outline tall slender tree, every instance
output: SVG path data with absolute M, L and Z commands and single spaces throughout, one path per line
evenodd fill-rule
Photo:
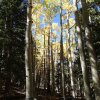
M 26 46 L 25 49 L 25 62 L 26 76 L 26 100 L 33 100 L 34 96 L 33 91 L 33 83 L 32 68 L 32 60 L 31 49 L 32 51 L 31 47 L 32 49 L 31 45 L 31 41 L 32 37 L 31 39 L 32 33 L 31 29 L 32 25 L 32 0 L 28 0 L 27 13 L 27 24 L 26 28 L 25 41 Z
M 62 92 L 63 100 L 65 100 L 65 87 L 64 74 L 64 62 L 63 49 L 63 27 L 62 23 L 63 25 L 62 20 L 62 0 L 60 0 L 60 24 L 61 30 L 60 43 L 60 60 L 61 74 L 61 82 Z
M 81 25 L 79 20 L 80 18 L 79 17 L 79 13 L 78 9 L 77 0 L 74 0 L 74 4 L 76 7 L 76 11 L 77 9 L 76 14 L 76 26 L 78 38 L 78 44 L 79 50 L 80 60 L 82 72 L 83 78 L 84 88 L 84 92 L 86 100 L 92 100 L 90 88 L 89 80 L 88 71 L 86 70 L 88 70 L 86 65 L 84 52 L 83 43 L 82 36 L 82 32 Z
M 92 76 L 93 84 L 95 95 L 96 100 L 99 100 L 100 98 L 100 81 L 98 73 L 98 69 L 96 59 L 94 50 L 91 39 L 93 38 L 91 38 L 92 34 L 91 30 L 89 26 L 89 16 L 88 9 L 88 5 L 86 1 L 87 0 L 81 0 L 82 4 L 82 13 L 84 26 L 86 38 L 87 39 L 87 43 L 86 44 L 88 48 L 89 56 L 91 66 L 91 70 Z

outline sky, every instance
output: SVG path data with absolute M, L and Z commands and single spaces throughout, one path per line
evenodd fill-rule
M 58 23 L 59 27 L 60 25 L 60 14 L 57 14 L 53 21 L 53 23 Z M 29 6 L 27 4 L 27 0 L 21 0 L 25 6 Z M 71 18 L 75 18 L 74 13 L 71 17 Z M 40 18 L 41 22 L 43 18 L 43 17 L 42 15 Z M 44 24 L 41 24 L 42 29 L 44 26 Z M 66 20 L 62 21 L 65 23 L 68 21 Z M 65 11 L 61 12 L 64 13 L 65 13 Z M 59 31 L 58 34 L 60 35 Z M 41 0 L 42 2 L 44 1 L 42 0 Z M 80 8 L 80 5 L 79 6 Z M 33 32 L 34 32 L 34 31 L 33 30 Z
M 53 21 L 53 22 L 58 23 L 60 23 L 60 16 L 61 15 L 57 14 Z

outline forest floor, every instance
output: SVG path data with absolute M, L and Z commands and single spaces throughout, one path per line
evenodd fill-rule
M 10 89 L 9 93 L 7 89 L 7 91 L 3 90 L 0 91 L 0 100 L 25 100 L 25 90 L 21 90 L 21 89 L 16 87 L 12 87 L 12 89 Z M 54 94 L 56 95 L 51 95 L 44 92 L 46 91 L 39 89 L 36 91 L 38 92 L 37 96 L 37 100 L 62 100 L 64 99 L 60 96 L 62 95 Z M 74 98 L 73 98 L 70 96 L 66 96 L 66 100 L 85 100 L 81 98 L 80 97 Z

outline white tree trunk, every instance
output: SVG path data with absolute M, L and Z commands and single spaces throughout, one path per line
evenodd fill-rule
M 32 17 L 32 0 L 28 0 L 28 4 L 29 4 L 27 8 L 27 24 L 26 29 L 25 40 L 26 44 L 25 51 L 25 62 L 26 76 L 26 100 L 33 100 L 33 84 L 32 69 L 32 60 L 31 49 L 32 51 L 31 42 L 31 37 L 32 33 L 31 35 L 32 31 L 31 33 L 32 20 L 31 15 Z
M 82 37 L 82 33 L 78 30 L 80 30 L 79 26 L 77 26 L 78 38 L 78 45 L 80 53 L 80 60 L 82 72 L 84 85 L 84 92 L 86 100 L 91 100 L 90 90 L 89 83 L 89 79 L 86 66 L 84 54 L 83 48 Z
M 78 38 L 78 44 L 80 55 L 80 60 L 82 72 L 83 77 L 84 89 L 84 93 L 86 100 L 91 100 L 92 99 L 91 94 L 89 82 L 89 78 L 87 70 L 87 67 L 85 61 L 84 51 L 83 46 L 82 38 L 82 34 L 81 31 L 82 33 L 81 29 L 81 25 L 80 24 L 78 11 L 76 11 L 76 27 Z M 78 10 L 78 6 L 76 2 L 78 0 L 73 0 L 75 1 L 74 4 L 75 5 L 77 10 Z
M 95 96 L 96 100 L 100 100 L 100 81 L 98 73 L 98 69 L 95 55 L 93 46 L 91 40 L 91 34 L 92 34 L 88 25 L 89 25 L 89 20 L 88 9 L 87 5 L 86 0 L 81 0 L 82 4 L 82 7 L 83 11 L 82 9 L 83 13 L 82 11 L 83 17 L 84 27 L 87 40 L 87 44 L 86 42 L 88 48 L 89 56 L 91 67 L 92 78 L 93 82 L 93 86 L 95 94 Z
M 65 100 L 65 81 L 64 76 L 65 78 L 64 74 L 65 76 L 64 71 L 64 61 L 63 48 L 63 33 L 62 20 L 62 0 L 60 0 L 60 24 L 61 30 L 60 43 L 60 60 L 61 74 L 61 82 L 62 92 L 63 100 Z

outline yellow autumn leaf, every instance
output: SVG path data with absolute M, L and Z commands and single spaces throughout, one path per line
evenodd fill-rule
M 56 29 L 58 27 L 58 23 L 53 23 L 52 26 L 53 29 Z

